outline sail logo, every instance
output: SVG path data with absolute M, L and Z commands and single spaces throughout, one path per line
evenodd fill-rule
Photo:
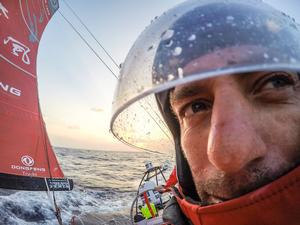
M 28 47 L 22 43 L 15 39 L 10 36 L 9 36 L 5 39 L 4 40 L 4 44 L 6 45 L 11 44 L 11 49 L 12 47 L 11 53 L 16 56 L 19 57 L 21 54 L 22 58 L 21 58 L 23 62 L 24 63 L 28 65 L 30 64 L 30 60 L 28 54 L 30 51 L 29 47 Z
M 21 161 L 25 166 L 29 166 L 29 167 L 34 165 L 34 159 L 30 156 L 26 155 L 21 157 Z
M 22 156 L 20 161 L 21 161 L 23 165 L 11 165 L 11 169 L 16 170 L 22 171 L 22 174 L 25 176 L 38 176 L 38 173 L 45 173 L 46 171 L 46 169 L 42 167 L 33 167 L 33 166 L 35 163 L 34 159 L 30 156 L 29 155 L 25 155 L 23 156 Z
M 21 95 L 21 90 L 18 89 L 7 84 L 4 84 L 4 83 L 0 81 L 0 89 L 6 92 L 14 95 L 20 97 Z

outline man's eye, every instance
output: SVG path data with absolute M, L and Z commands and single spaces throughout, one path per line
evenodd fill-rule
M 255 92 L 266 91 L 264 90 L 281 89 L 287 87 L 294 86 L 296 83 L 296 81 L 291 74 L 285 73 L 275 73 L 273 74 L 272 74 L 263 80 L 256 90 L 255 91 Z
M 210 109 L 211 108 L 211 104 L 209 102 L 205 101 L 201 100 L 203 101 L 195 101 L 191 103 L 184 107 L 183 111 L 182 113 L 184 117 L 189 117 L 197 113 L 206 111 Z

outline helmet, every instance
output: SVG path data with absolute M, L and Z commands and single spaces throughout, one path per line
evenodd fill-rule
M 118 139 L 132 146 L 152 151 L 160 152 L 173 151 L 175 145 L 178 180 L 186 192 L 195 193 L 188 165 L 181 151 L 179 125 L 170 108 L 169 101 L 169 90 L 179 85 L 206 78 L 227 74 L 241 74 L 254 71 L 283 70 L 300 71 L 300 27 L 294 19 L 262 2 L 257 0 L 204 0 L 202 1 L 188 1 L 168 11 L 152 23 L 140 36 L 131 49 L 121 69 L 119 82 L 117 87 L 113 104 L 113 114 L 111 122 L 111 130 Z

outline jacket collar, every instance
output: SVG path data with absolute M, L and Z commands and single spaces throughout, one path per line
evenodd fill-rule
M 222 224 L 239 225 L 280 225 L 284 224 L 295 225 L 300 225 L 300 165 L 298 167 L 276 180 L 254 191 L 235 199 L 218 204 L 209 206 L 202 206 L 196 203 L 193 203 L 185 197 L 179 194 L 176 194 L 177 201 L 181 209 L 188 219 L 191 220 L 194 225 L 218 225 Z

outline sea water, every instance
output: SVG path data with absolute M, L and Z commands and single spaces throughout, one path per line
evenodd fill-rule
M 86 220 L 81 223 L 79 218 L 84 218 L 90 221 L 90 224 L 130 224 L 130 207 L 136 194 L 137 188 L 145 170 L 145 162 L 151 160 L 154 166 L 158 166 L 166 163 L 170 167 L 165 174 L 167 178 L 172 169 L 172 158 L 168 158 L 164 155 L 160 155 L 147 152 L 118 152 L 106 151 L 84 150 L 65 148 L 55 148 L 55 152 L 66 177 L 74 179 L 74 190 L 67 192 L 54 192 L 57 204 L 60 208 L 63 221 L 64 224 L 69 224 L 73 216 L 77 217 L 77 224 L 84 224 Z M 0 189 L 0 225 L 53 225 L 58 224 L 53 210 L 53 206 L 51 202 L 52 194 L 44 192 L 18 191 Z

